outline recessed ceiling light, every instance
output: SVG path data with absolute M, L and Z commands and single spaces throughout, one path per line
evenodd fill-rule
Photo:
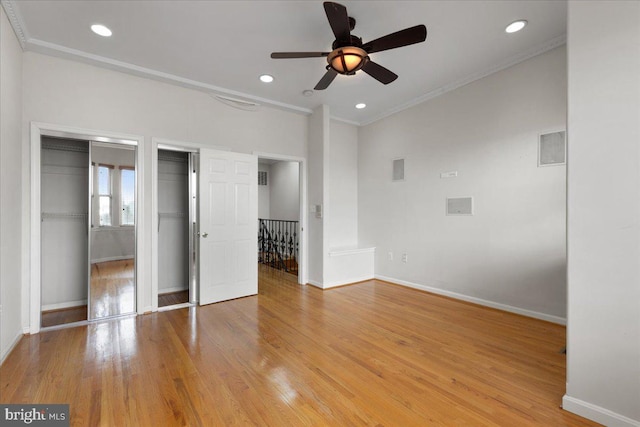
M 505 32 L 509 33 L 513 33 L 517 32 L 521 30 L 527 25 L 527 21 L 525 20 L 517 20 L 508 25 L 505 29 Z
M 264 74 L 260 76 L 260 80 L 265 83 L 269 83 L 273 81 L 274 80 L 273 76 L 266 74 Z
M 307 97 L 311 97 L 313 94 L 314 93 L 313 90 L 311 90 L 307 89 L 302 92 L 303 96 Z
M 366 106 L 367 105 L 363 103 L 359 103 L 355 105 L 355 108 L 358 109 L 364 109 Z
M 92 25 L 91 26 L 91 30 L 95 33 L 101 36 L 105 37 L 109 37 L 112 35 L 112 31 L 107 27 L 101 24 L 94 24 Z

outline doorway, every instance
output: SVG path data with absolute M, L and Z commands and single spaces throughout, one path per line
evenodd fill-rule
M 259 184 L 258 198 L 259 203 L 258 248 L 258 261 L 262 270 L 278 270 L 287 274 L 299 282 L 300 262 L 300 238 L 302 233 L 301 222 L 301 188 L 300 184 L 301 170 L 299 162 L 266 158 L 261 157 L 258 164 Z

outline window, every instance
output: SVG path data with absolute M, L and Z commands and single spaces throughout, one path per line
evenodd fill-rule
M 108 165 L 98 165 L 98 186 L 99 208 L 99 226 L 112 226 L 112 221 L 111 209 L 112 203 L 112 171 L 113 167 Z
M 121 166 L 120 169 L 120 184 L 121 213 L 120 224 L 133 226 L 135 223 L 135 171 L 133 167 Z

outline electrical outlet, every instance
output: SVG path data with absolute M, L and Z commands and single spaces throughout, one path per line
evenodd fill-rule
M 407 253 L 403 253 L 402 256 L 402 261 L 403 263 L 407 263 L 408 262 L 408 258 Z
M 388 261 L 393 261 L 393 252 L 389 251 L 388 254 Z

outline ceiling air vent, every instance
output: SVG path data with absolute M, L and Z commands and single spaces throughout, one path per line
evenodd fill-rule
M 266 186 L 267 184 L 267 171 L 258 171 L 258 185 L 262 186 Z
M 538 166 L 543 166 L 562 165 L 566 163 L 566 131 L 559 131 L 557 132 L 541 134 L 539 138 L 539 159 Z
M 394 182 L 397 181 L 404 181 L 404 159 L 394 159 L 393 162 L 393 173 L 392 178 Z

